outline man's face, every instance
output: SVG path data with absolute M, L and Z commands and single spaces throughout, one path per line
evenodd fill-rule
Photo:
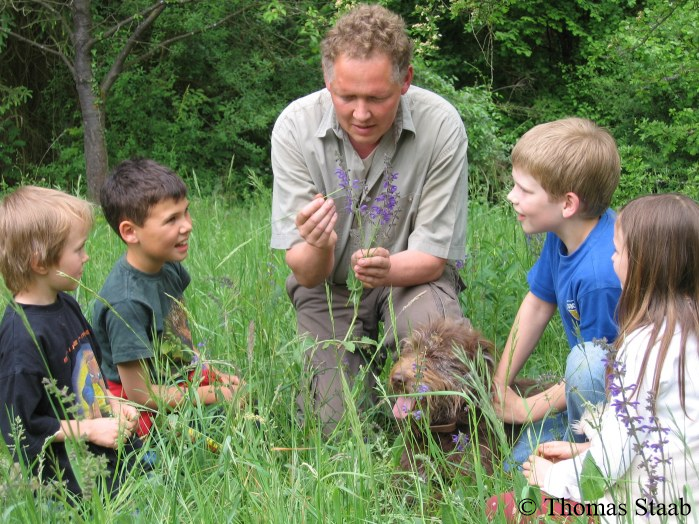
M 326 86 L 330 92 L 340 126 L 349 136 L 350 141 L 360 157 L 365 158 L 375 149 L 383 135 L 390 129 L 395 119 L 400 102 L 400 97 L 407 92 L 414 74 L 411 66 L 402 82 L 396 82 L 393 73 L 393 64 L 386 54 L 377 54 L 367 59 L 354 59 L 341 55 L 334 61 L 334 72 L 332 78 L 326 77 Z

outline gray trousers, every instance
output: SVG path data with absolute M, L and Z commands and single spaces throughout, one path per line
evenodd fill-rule
M 330 285 L 327 293 L 325 284 L 310 289 L 299 285 L 292 274 L 286 281 L 287 291 L 297 314 L 298 335 L 310 337 L 317 343 L 306 352 L 306 373 L 297 402 L 304 415 L 311 407 L 318 416 L 326 434 L 330 433 L 345 412 L 345 398 L 343 394 L 342 373 L 349 388 L 353 388 L 355 379 L 362 369 L 367 371 L 364 375 L 363 397 L 358 403 L 376 402 L 374 374 L 379 375 L 389 351 L 395 354 L 397 344 L 415 328 L 434 319 L 451 318 L 464 318 L 457 296 L 465 287 L 454 268 L 447 266 L 441 278 L 428 284 L 404 288 L 376 288 L 363 291 L 356 320 L 352 304 L 348 305 L 349 291 L 344 285 Z M 357 344 L 353 353 L 337 342 L 344 340 L 356 342 L 365 336 L 378 342 L 380 321 L 384 326 L 382 344 L 378 346 Z M 347 336 L 350 326 L 353 334 Z

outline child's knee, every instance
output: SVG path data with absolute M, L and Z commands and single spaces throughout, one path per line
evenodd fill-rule
M 574 346 L 567 357 L 565 375 L 566 384 L 579 383 L 588 383 L 591 381 L 600 381 L 604 384 L 604 379 L 606 368 L 606 362 L 607 354 L 605 350 L 595 343 L 590 342 L 586 342 L 581 344 Z

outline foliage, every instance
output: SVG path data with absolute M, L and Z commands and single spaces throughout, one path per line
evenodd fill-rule
M 610 38 L 589 44 L 586 63 L 571 77 L 571 85 L 577 86 L 574 102 L 580 109 L 610 128 L 621 146 L 623 169 L 622 181 L 617 198 L 623 202 L 641 193 L 678 191 L 699 199 L 699 114 L 696 109 L 699 98 L 699 56 L 696 51 L 699 47 L 699 12 L 695 1 L 671 2 L 654 0 L 635 16 L 620 23 Z
M 455 88 L 453 82 L 436 74 L 419 60 L 416 63 L 415 83 L 440 94 L 452 103 L 459 112 L 466 126 L 469 142 L 468 154 L 470 191 L 471 196 L 486 201 L 495 201 L 503 195 L 505 187 L 509 184 L 509 175 L 507 169 L 506 146 L 501 137 L 501 114 L 495 104 L 492 92 L 483 86 Z
M 579 0 L 553 5 L 542 0 L 519 2 L 512 0 L 425 0 L 406 2 L 385 0 L 381 3 L 403 15 L 416 42 L 416 83 L 445 96 L 457 107 L 469 130 L 470 190 L 477 200 L 502 202 L 509 179 L 508 150 L 523 132 L 535 124 L 573 114 L 594 119 L 612 130 L 622 154 L 623 173 L 617 204 L 645 192 L 682 190 L 696 196 L 698 155 L 696 103 L 699 65 L 696 0 L 629 0 L 621 2 Z M 107 142 L 111 164 L 130 156 L 150 156 L 172 166 L 199 186 L 202 193 L 221 192 L 243 201 L 252 195 L 246 181 L 251 171 L 270 186 L 269 133 L 277 115 L 289 101 L 323 86 L 318 53 L 322 36 L 340 13 L 357 2 L 353 0 L 320 3 L 304 0 L 252 3 L 239 0 L 215 1 L 170 3 L 136 51 L 140 59 L 131 61 L 105 99 Z M 12 6 L 33 4 L 31 0 L 2 0 L 0 19 L 0 61 L 3 102 L 0 113 L 3 141 L 0 162 L 7 183 L 29 178 L 69 187 L 84 180 L 80 111 L 70 74 L 58 56 L 43 53 L 6 33 L 12 29 L 45 45 L 56 45 L 58 21 L 52 25 Z M 150 4 L 145 0 L 93 4 L 96 43 L 93 59 L 95 78 L 103 77 L 129 35 L 132 25 L 106 36 L 108 27 Z M 233 11 L 239 13 L 223 26 L 205 30 L 207 23 Z M 150 44 L 185 34 L 191 35 L 157 50 Z

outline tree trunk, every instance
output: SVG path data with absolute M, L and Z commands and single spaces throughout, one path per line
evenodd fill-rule
M 92 24 L 90 6 L 90 0 L 74 0 L 72 5 L 74 30 L 72 37 L 75 51 L 74 64 L 74 79 L 81 109 L 84 137 L 84 153 L 85 157 L 88 198 L 94 201 L 99 200 L 99 192 L 106 178 L 108 169 L 108 158 L 105 133 L 105 115 L 102 97 L 96 91 L 97 87 L 93 77 L 91 52 L 94 42 L 91 36 Z

